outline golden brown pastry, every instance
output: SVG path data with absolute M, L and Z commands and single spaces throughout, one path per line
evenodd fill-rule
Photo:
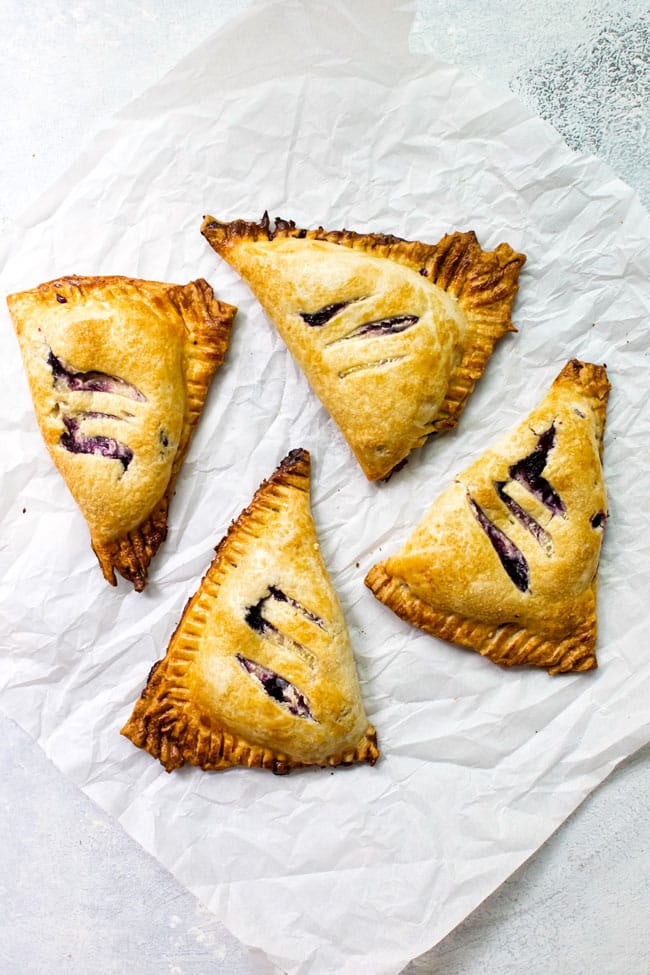
M 36 416 L 48 450 L 88 523 L 92 544 L 107 582 L 116 585 L 115 569 L 140 591 L 145 587 L 148 565 L 167 534 L 167 510 L 174 485 L 204 403 L 210 381 L 225 356 L 235 307 L 216 300 L 209 285 L 202 279 L 183 286 L 116 277 L 65 277 L 8 297 L 7 302 L 15 325 L 33 399 Z
M 300 766 L 349 764 L 363 761 L 374 764 L 379 755 L 375 732 L 364 711 L 353 655 L 342 610 L 322 560 L 310 506 L 310 458 L 306 450 L 293 450 L 258 491 L 218 546 L 215 559 L 187 607 L 164 657 L 151 671 L 147 685 L 122 733 L 159 760 L 169 772 L 187 762 L 213 771 L 241 765 L 286 773 Z
M 516 428 L 489 448 L 440 495 L 401 550 L 369 571 L 365 582 L 378 598 L 402 618 L 440 638 L 469 647 L 503 666 L 525 664 L 548 668 L 550 674 L 596 668 L 596 593 L 599 556 L 607 515 L 607 503 L 600 458 L 609 385 L 604 367 L 572 360 L 565 366 L 538 407 Z
M 502 243 L 492 252 L 483 252 L 473 232 L 448 234 L 436 245 L 405 241 L 389 235 L 297 229 L 293 222 L 277 219 L 273 228 L 266 213 L 259 224 L 237 220 L 228 224 L 207 216 L 201 231 L 217 253 L 237 270 L 253 291 L 305 373 L 311 385 L 343 433 L 369 480 L 383 479 L 430 436 L 454 427 L 477 380 L 482 374 L 496 341 L 512 327 L 510 316 L 520 270 L 526 258 Z

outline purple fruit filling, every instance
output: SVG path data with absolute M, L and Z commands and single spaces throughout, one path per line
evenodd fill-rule
M 100 372 L 93 371 L 85 372 L 76 372 L 66 367 L 60 359 L 50 350 L 47 361 L 52 370 L 55 385 L 61 385 L 73 391 L 85 391 L 110 393 L 141 401 L 146 401 L 144 394 L 134 386 L 119 378 Z
M 326 305 L 315 312 L 311 313 L 306 313 L 300 312 L 300 316 L 307 325 L 314 327 L 320 327 L 324 325 L 340 311 L 349 305 L 354 299 L 350 299 Z
M 278 633 L 277 629 L 263 615 L 263 608 L 265 603 L 269 596 L 265 596 L 254 605 L 247 608 L 245 616 L 245 621 L 250 628 L 261 635 L 267 635 L 270 633 Z
M 522 484 L 553 514 L 565 515 L 566 510 L 562 499 L 549 482 L 541 475 L 547 463 L 548 455 L 555 444 L 555 426 L 553 422 L 550 427 L 539 436 L 537 446 L 529 455 L 511 466 L 509 470 L 510 477 Z
M 601 510 L 592 516 L 590 520 L 591 527 L 594 529 L 605 528 L 607 520 L 607 513 Z
M 287 709 L 295 716 L 314 720 L 313 715 L 306 696 L 294 685 L 275 672 L 247 658 L 241 654 L 236 654 L 236 658 L 244 670 L 260 684 L 265 692 L 274 700 Z
M 530 532 L 541 545 L 548 545 L 552 542 L 550 536 L 545 530 L 518 502 L 507 494 L 505 490 L 506 482 L 494 482 L 494 488 L 499 498 L 505 505 L 513 516 L 517 519 L 524 528 Z
M 526 592 L 529 588 L 529 571 L 527 562 L 523 554 L 515 544 L 491 521 L 468 492 L 467 496 L 472 511 L 496 552 L 503 567 L 510 579 L 521 592 Z
M 272 632 L 279 635 L 278 629 L 263 616 L 263 609 L 265 604 L 269 599 L 287 603 L 297 610 L 311 622 L 324 629 L 324 621 L 318 616 L 307 609 L 297 601 L 290 597 L 278 587 L 271 585 L 268 589 L 268 594 L 260 599 L 256 604 L 247 608 L 245 618 L 246 623 L 254 630 L 262 635 L 267 635 Z
M 367 322 L 344 337 L 347 339 L 355 338 L 366 335 L 383 335 L 396 334 L 402 332 L 419 321 L 419 317 L 415 315 L 403 315 Z
M 60 444 L 71 453 L 97 455 L 120 461 L 125 472 L 133 457 L 133 451 L 126 445 L 111 438 L 102 436 L 88 437 L 79 431 L 79 422 L 71 417 L 63 416 L 63 422 L 67 432 L 61 436 Z
M 57 302 L 62 303 L 67 303 L 67 299 L 62 295 L 56 293 L 55 297 L 56 297 Z
M 321 628 L 324 628 L 324 621 L 318 616 L 310 611 L 296 600 L 286 595 L 282 590 L 275 586 L 269 586 L 269 593 L 272 598 L 279 602 L 286 602 L 303 615 L 310 621 Z

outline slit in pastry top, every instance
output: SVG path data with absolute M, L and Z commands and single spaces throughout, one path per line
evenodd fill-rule
M 528 563 L 523 553 L 507 534 L 492 521 L 488 517 L 468 492 L 467 496 L 470 507 L 479 524 L 495 551 L 507 575 L 520 592 L 527 592 L 530 584 Z
M 133 399 L 142 402 L 146 401 L 144 394 L 134 386 L 120 378 L 95 371 L 78 371 L 66 364 L 50 349 L 47 361 L 52 370 L 55 385 L 73 391 L 101 392 Z
M 524 485 L 552 514 L 565 515 L 566 511 L 563 500 L 550 483 L 542 475 L 547 463 L 549 453 L 555 445 L 556 435 L 555 420 L 550 425 L 537 439 L 537 443 L 532 451 L 526 457 L 512 465 L 509 470 L 510 477 Z
M 309 629 L 304 637 L 301 631 L 298 636 L 291 635 L 296 629 L 295 622 L 308 621 L 322 630 L 327 630 L 324 621 L 295 599 L 287 594 L 277 585 L 268 585 L 266 593 L 253 605 L 247 607 L 245 613 L 245 621 L 250 628 L 260 635 L 282 646 L 287 647 L 313 667 L 317 658 L 309 646 Z M 288 607 L 289 613 L 278 613 L 278 607 Z
M 245 671 L 260 685 L 264 692 L 281 706 L 287 708 L 291 714 L 297 717 L 315 720 L 307 698 L 295 685 L 267 667 L 266 668 L 238 653 L 236 658 Z
M 74 410 L 74 406 L 62 409 L 62 403 L 59 399 L 55 405 L 55 411 L 60 412 L 64 430 L 60 439 L 60 445 L 71 453 L 95 455 L 119 461 L 122 465 L 122 471 L 126 471 L 133 457 L 133 450 L 121 441 L 104 435 L 87 436 L 81 429 L 81 422 L 91 420 L 105 420 L 121 422 L 122 419 L 132 418 L 133 414 L 118 415 L 97 410 Z M 71 393 L 77 392 L 99 393 L 146 402 L 146 398 L 137 388 L 117 377 L 94 371 L 78 371 L 66 364 L 50 349 L 47 361 L 52 371 L 54 388 Z M 67 396 L 68 401 L 74 403 L 74 397 Z
M 84 435 L 80 428 L 79 420 L 72 417 L 63 415 L 63 423 L 66 431 L 61 437 L 60 444 L 71 453 L 82 454 L 90 454 L 116 460 L 121 463 L 123 472 L 127 470 L 133 458 L 133 451 L 125 444 L 113 438 L 100 435 L 91 437 Z M 90 418 L 98 418 L 115 419 L 111 415 L 90 414 Z

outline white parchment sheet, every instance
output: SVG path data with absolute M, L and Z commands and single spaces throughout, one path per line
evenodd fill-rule
M 146 593 L 107 587 L 91 552 L 86 526 L 40 441 L 11 323 L 1 311 L 2 454 L 0 706 L 37 740 L 51 759 L 212 910 L 257 955 L 263 968 L 315 975 L 390 975 L 441 938 L 532 853 L 619 761 L 648 740 L 650 543 L 648 520 L 650 219 L 631 191 L 597 161 L 571 154 L 554 131 L 507 94 L 491 90 L 459 69 L 407 53 L 411 14 L 390 2 L 293 2 L 259 5 L 218 33 L 127 109 L 89 145 L 76 165 L 23 216 L 13 241 L 3 241 L 2 295 L 66 274 L 122 274 L 181 282 L 205 275 L 221 298 L 240 306 L 226 363 L 217 375 L 171 508 L 169 536 L 153 564 Z M 428 444 L 387 484 L 368 484 L 343 440 L 244 284 L 208 247 L 199 232 L 202 215 L 259 219 L 266 208 L 303 226 L 380 231 L 433 242 L 448 231 L 474 229 L 486 249 L 504 240 L 528 255 L 514 312 L 518 332 L 501 341 L 455 432 Z M 241 769 L 215 775 L 188 768 L 170 775 L 118 733 L 228 525 L 288 450 L 300 445 L 312 451 L 314 512 L 324 554 L 350 626 L 367 707 L 384 755 L 376 768 L 312 770 L 285 777 Z M 572 356 L 607 363 L 612 386 L 604 455 L 611 509 L 600 569 L 599 669 L 591 674 L 551 678 L 543 671 L 504 671 L 477 655 L 434 640 L 395 618 L 362 585 L 369 565 L 395 550 L 453 475 L 535 406 L 565 362 Z

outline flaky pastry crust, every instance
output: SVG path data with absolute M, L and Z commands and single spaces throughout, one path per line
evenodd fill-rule
M 216 252 L 237 270 L 253 291 L 305 373 L 311 385 L 343 433 L 369 480 L 385 478 L 429 437 L 454 427 L 498 340 L 505 332 L 512 331 L 511 310 L 524 257 L 503 242 L 492 252 L 483 252 L 473 232 L 448 234 L 435 245 L 406 241 L 391 235 L 300 229 L 293 222 L 277 218 L 273 228 L 266 213 L 260 223 L 237 220 L 228 223 L 206 216 L 201 231 Z
M 187 762 L 207 770 L 220 770 L 238 765 L 267 768 L 279 774 L 307 765 L 374 764 L 379 755 L 375 731 L 365 714 L 350 642 L 342 610 L 322 560 L 310 508 L 310 458 L 306 450 L 293 450 L 258 491 L 217 547 L 214 561 L 188 604 L 163 659 L 151 671 L 145 689 L 122 733 L 157 758 L 169 772 Z
M 116 585 L 116 570 L 141 592 L 146 582 L 148 565 L 166 536 L 168 504 L 214 374 L 223 361 L 236 308 L 217 300 L 207 282 L 199 279 L 184 286 L 114 276 L 110 277 L 64 277 L 7 297 L 22 353 L 39 426 L 49 452 L 88 523 L 92 544 L 107 582 Z
M 400 617 L 439 638 L 468 647 L 504 666 L 527 664 L 546 668 L 552 674 L 596 668 L 596 605 L 597 573 L 602 539 L 607 517 L 607 502 L 601 464 L 604 424 L 609 387 L 605 367 L 573 360 L 565 366 L 538 407 L 521 424 L 487 450 L 440 495 L 401 550 L 369 571 L 365 585 Z

